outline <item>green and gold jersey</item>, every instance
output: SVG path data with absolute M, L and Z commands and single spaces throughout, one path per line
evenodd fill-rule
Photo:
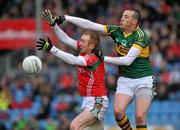
M 149 40 L 147 34 L 138 27 L 131 33 L 130 34 L 126 34 L 122 31 L 120 27 L 112 25 L 104 25 L 104 32 L 111 36 L 111 37 L 114 41 L 116 44 L 116 50 L 119 56 L 126 56 L 129 50 L 132 46 L 137 48 L 142 51 L 141 52 L 137 58 L 135 59 L 131 65 L 127 66 L 120 65 L 119 68 L 119 74 L 122 76 L 130 78 L 139 78 L 152 75 L 152 71 L 149 58 Z

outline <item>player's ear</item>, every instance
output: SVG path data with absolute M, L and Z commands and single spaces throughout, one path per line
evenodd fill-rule
M 138 24 L 138 20 L 137 19 L 133 19 L 133 25 L 137 25 Z
M 90 46 L 89 46 L 92 51 L 95 47 L 95 45 L 94 44 L 90 44 Z

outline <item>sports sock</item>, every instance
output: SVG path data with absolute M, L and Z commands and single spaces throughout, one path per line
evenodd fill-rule
M 132 130 L 132 128 L 129 121 L 128 117 L 125 115 L 119 120 L 120 119 L 116 119 L 117 124 L 119 125 L 122 130 Z
M 136 130 L 148 130 L 146 125 L 137 125 L 136 128 Z

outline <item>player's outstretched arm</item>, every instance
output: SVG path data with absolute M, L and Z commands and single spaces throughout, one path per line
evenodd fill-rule
M 88 29 L 96 31 L 103 33 L 104 33 L 104 25 L 92 22 L 92 21 L 85 19 L 77 17 L 67 15 L 56 17 L 58 16 L 54 16 L 52 15 L 50 10 L 46 10 L 42 12 L 41 15 L 44 19 L 45 18 L 50 26 L 54 26 L 55 24 L 60 25 L 66 20 L 67 21 L 80 27 L 84 29 Z
M 51 50 L 50 51 L 50 52 L 61 59 L 65 62 L 69 64 L 83 66 L 87 66 L 87 64 L 85 58 L 81 56 L 75 56 L 69 53 L 63 51 L 59 49 L 54 46 L 53 46 Z
M 74 49 L 77 49 L 77 41 L 68 36 L 62 29 L 61 30 L 57 24 L 53 27 L 53 28 L 59 40 L 63 43 Z
M 69 64 L 75 65 L 86 66 L 87 66 L 87 64 L 85 58 L 81 56 L 75 56 L 69 53 L 63 51 L 54 46 L 53 45 L 50 39 L 47 37 L 46 41 L 45 39 L 39 39 L 37 42 L 36 47 L 38 50 L 42 50 L 45 51 L 50 52 L 61 59 L 65 62 Z
M 85 19 L 77 17 L 67 15 L 63 16 L 65 17 L 65 21 L 67 21 L 80 27 L 84 29 L 87 29 L 100 32 L 103 33 L 104 33 L 104 25 L 92 22 L 92 21 Z
M 139 49 L 135 47 L 131 47 L 130 50 L 129 50 L 127 55 L 126 56 L 118 57 L 114 57 L 104 56 L 104 62 L 110 63 L 118 65 L 122 65 L 129 66 L 137 57 L 141 52 L 141 50 L 139 50 Z

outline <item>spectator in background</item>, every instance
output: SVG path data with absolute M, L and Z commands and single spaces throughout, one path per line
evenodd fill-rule
M 0 123 L 0 129 L 3 130 L 7 130 L 5 126 L 5 125 Z
M 21 114 L 18 118 L 17 123 L 16 121 L 13 127 L 13 130 L 31 130 L 30 126 L 30 122 L 28 120 L 24 119 L 24 118 Z
M 47 120 L 47 124 L 45 129 L 48 130 L 57 130 L 57 125 L 53 119 L 52 118 L 48 118 Z
M 0 89 L 1 87 L 0 94 L 0 111 L 6 111 L 9 107 L 11 103 L 12 99 L 12 96 L 9 89 L 9 84 L 6 78 L 4 78 L 1 80 Z
M 59 129 L 62 130 L 69 130 L 69 121 L 67 116 L 63 114 L 58 116 L 60 117 L 58 118 L 60 123 L 59 126 L 60 126 Z
M 73 89 L 70 87 L 73 87 L 73 76 L 71 74 L 66 73 L 62 74 L 62 75 L 59 79 L 59 85 L 60 83 L 59 90 L 61 91 L 68 92 L 68 90 Z
M 13 91 L 13 95 L 14 97 L 11 103 L 11 108 L 14 109 L 30 109 L 32 106 L 32 101 L 30 95 L 30 91 L 26 90 L 28 89 L 28 87 L 32 88 L 30 87 L 32 86 L 28 86 L 26 83 L 25 78 L 21 77 L 19 77 L 20 79 L 16 81 L 16 86 L 15 84 L 14 89 L 17 91 Z
M 41 119 L 47 119 L 49 117 L 50 109 L 50 99 L 48 95 L 46 95 L 42 97 L 42 106 L 38 112 L 37 117 L 37 119 L 43 120 Z

